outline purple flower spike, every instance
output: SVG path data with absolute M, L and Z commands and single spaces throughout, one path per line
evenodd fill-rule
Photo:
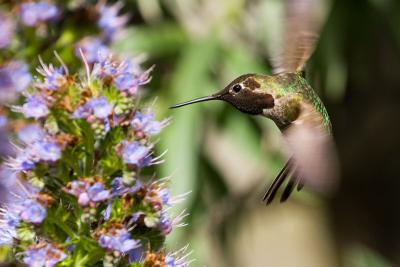
M 28 118 L 33 118 L 38 119 L 46 116 L 49 114 L 49 110 L 44 100 L 39 96 L 34 95 L 27 98 L 27 99 L 21 110 L 25 117 Z
M 46 215 L 46 209 L 38 203 L 36 201 L 29 199 L 28 199 L 23 202 L 21 206 L 22 210 L 20 214 L 21 219 L 29 223 L 40 224 L 44 219 Z
M 31 27 L 36 25 L 41 22 L 49 21 L 55 19 L 58 15 L 59 12 L 57 7 L 53 4 L 45 2 L 42 1 L 37 3 L 31 2 L 21 4 L 20 9 L 20 16 L 22 23 L 26 25 Z
M 140 167 L 144 167 L 150 165 L 151 163 L 151 158 L 149 154 L 151 148 L 143 146 L 138 142 L 134 141 L 133 142 L 126 144 L 123 150 L 123 161 L 127 164 L 136 165 Z

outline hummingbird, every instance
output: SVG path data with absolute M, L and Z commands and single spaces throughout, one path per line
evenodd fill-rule
M 263 199 L 267 205 L 271 203 L 286 180 L 288 180 L 280 198 L 281 202 L 285 202 L 296 188 L 299 192 L 305 184 L 318 191 L 325 192 L 332 190 L 337 173 L 336 156 L 333 143 L 331 122 L 327 111 L 323 103 L 317 94 L 312 88 L 304 76 L 304 66 L 314 49 L 314 44 L 317 38 L 315 23 L 310 13 L 313 8 L 313 0 L 286 0 L 285 16 L 286 28 L 282 53 L 272 59 L 274 70 L 272 75 L 260 74 L 245 74 L 238 77 L 231 82 L 223 89 L 209 96 L 201 97 L 172 106 L 171 108 L 177 108 L 201 102 L 218 100 L 226 102 L 232 105 L 238 110 L 249 115 L 262 116 L 272 120 L 280 130 L 285 141 L 286 146 L 287 162 L 268 188 Z

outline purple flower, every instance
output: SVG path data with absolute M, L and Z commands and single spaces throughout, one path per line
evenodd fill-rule
M 57 161 L 61 156 L 61 148 L 53 141 L 47 141 L 41 140 L 36 142 L 32 145 L 30 153 L 32 154 L 32 156 L 44 161 Z
M 64 190 L 68 193 L 78 198 L 79 205 L 83 206 L 87 206 L 91 202 L 101 202 L 106 200 L 110 198 L 111 194 L 110 195 L 110 190 L 105 190 L 104 186 L 101 182 L 97 182 L 92 185 L 90 185 L 88 181 L 82 180 L 84 181 L 78 181 L 76 180 L 71 182 L 69 186 Z
M 146 84 L 151 80 L 150 74 L 153 68 L 153 67 L 144 72 L 141 72 L 131 64 L 127 63 L 124 63 L 124 71 L 119 73 L 116 75 L 115 80 L 116 87 L 121 91 L 127 91 L 132 94 L 136 94 L 138 90 L 139 86 Z
M 191 254 L 192 253 L 189 253 L 180 257 L 176 258 L 175 258 L 177 253 L 181 253 L 185 252 L 186 248 L 184 248 L 172 254 L 169 254 L 165 256 L 165 266 L 168 267 L 187 267 L 189 266 L 189 262 L 186 261 L 187 256 Z
M 35 127 L 35 125 L 32 125 L 25 127 L 29 129 L 25 129 L 19 133 L 19 137 L 26 147 L 22 148 L 18 148 L 18 154 L 13 158 L 9 158 L 6 163 L 7 167 L 15 171 L 26 171 L 30 170 L 34 168 L 37 162 L 41 161 L 49 161 L 53 162 L 58 160 L 61 156 L 61 149 L 58 144 L 54 141 L 45 136 L 44 132 L 39 128 Z M 31 128 L 33 132 L 27 132 Z
M 7 228 L 0 224 L 1 228 L 0 229 L 0 246 L 7 245 L 12 245 L 15 238 L 16 238 L 17 234 L 15 228 L 9 227 Z
M 30 124 L 22 128 L 18 133 L 18 137 L 23 143 L 27 144 L 31 144 L 39 140 L 41 140 L 45 137 L 45 133 L 42 128 L 35 124 Z
M 107 249 L 111 251 L 118 251 L 122 253 L 126 253 L 140 246 L 140 242 L 138 240 L 132 239 L 131 240 L 130 235 L 128 231 L 124 228 L 121 229 L 111 229 L 113 230 L 108 232 L 110 233 L 103 234 L 100 236 L 98 242 L 100 246 Z
M 21 208 L 20 218 L 28 223 L 39 224 L 43 221 L 46 216 L 46 209 L 41 205 L 37 202 L 31 199 L 27 199 L 21 204 L 20 208 Z
M 28 65 L 20 61 L 14 61 L 10 63 L 9 63 L 8 67 L 10 78 L 17 92 L 21 92 L 25 90 L 29 85 L 32 79 L 31 75 L 29 72 Z
M 165 261 L 166 267 L 176 267 L 175 260 L 172 256 L 168 255 L 165 257 Z
M 98 25 L 103 31 L 108 40 L 112 40 L 115 36 L 126 23 L 129 17 L 125 16 L 118 16 L 118 14 L 121 8 L 121 4 L 117 2 L 116 4 L 109 6 L 104 5 L 100 6 L 99 13 L 99 18 L 97 23 Z
M 7 165 L 11 170 L 18 171 L 26 171 L 30 170 L 34 168 L 36 164 L 35 163 L 28 155 L 24 154 L 21 153 L 14 158 L 7 161 Z
M 153 120 L 153 115 L 150 111 L 146 114 L 142 114 L 141 112 L 137 111 L 131 123 L 131 125 L 134 129 L 136 131 L 140 131 L 146 134 L 147 135 L 153 135 L 158 134 L 167 123 L 167 121 L 161 121 L 161 122 Z
M 89 188 L 87 192 L 90 199 L 95 202 L 100 202 L 108 199 L 109 197 L 110 199 L 110 190 L 105 190 L 103 184 L 99 182 L 97 182 Z
M 93 72 L 92 72 L 95 77 L 100 78 L 104 78 L 108 77 L 115 78 L 118 74 L 123 73 L 126 66 L 125 62 L 121 62 L 115 59 L 112 55 L 101 54 L 97 55 L 99 56 L 98 60 L 94 66 Z
M 16 227 L 19 223 L 19 218 L 11 213 L 9 212 L 5 212 L 1 211 L 0 214 L 1 218 L 0 219 L 0 245 L 12 245 L 14 240 L 17 236 L 16 229 Z
M 108 54 L 108 49 L 99 38 L 95 37 L 85 37 L 76 44 L 76 47 L 75 52 L 76 56 L 81 57 L 80 50 L 80 48 L 89 64 L 97 62 L 100 60 L 100 56 L 103 55 Z
M 129 251 L 128 254 L 128 258 L 130 263 L 134 262 L 138 262 L 142 260 L 143 260 L 145 252 L 145 251 L 143 247 L 144 246 L 140 246 L 136 248 Z
M 137 92 L 139 84 L 132 73 L 124 73 L 119 75 L 118 75 L 115 80 L 115 84 L 117 88 L 121 91 L 128 91 L 134 94 Z
M 20 16 L 22 23 L 28 26 L 36 26 L 39 22 L 43 22 L 52 20 L 57 17 L 59 12 L 57 7 L 53 4 L 42 1 L 37 3 L 31 2 L 21 4 L 20 9 Z
M 2 115 L 0 115 L 0 128 L 2 128 L 6 126 L 7 126 L 8 120 L 6 116 Z
M 138 180 L 136 180 L 134 185 L 130 187 L 126 186 L 123 182 L 123 178 L 121 177 L 115 177 L 111 183 L 111 192 L 113 196 L 120 196 L 126 193 L 130 193 L 133 194 L 137 192 L 142 187 L 142 183 Z
M 88 118 L 92 115 L 97 118 L 100 119 L 104 119 L 108 117 L 112 112 L 113 108 L 113 104 L 112 106 L 105 97 L 101 97 L 97 98 L 94 98 L 90 100 L 83 105 L 77 108 L 73 115 L 76 118 Z
M 39 244 L 35 247 L 31 248 L 27 250 L 23 253 L 24 257 L 22 261 L 30 267 L 53 267 L 59 262 L 65 259 L 68 256 L 60 249 L 51 244 L 46 244 L 44 247 L 43 244 Z
M 78 119 L 87 118 L 91 115 L 92 111 L 90 106 L 85 104 L 80 106 L 74 111 L 73 116 L 73 117 Z
M 150 148 L 142 145 L 138 142 L 134 141 L 130 143 L 129 143 L 124 146 L 123 153 L 123 160 L 126 164 L 130 164 L 139 166 L 140 167 L 144 167 L 150 165 L 151 163 Z
M 28 66 L 24 63 L 20 61 L 12 61 L 5 65 L 0 67 L 0 101 L 12 101 L 16 99 L 18 95 L 17 93 L 23 91 L 27 88 L 31 81 L 31 76 L 28 70 Z
M 104 97 L 98 97 L 100 98 L 95 98 L 90 100 L 87 104 L 90 108 L 92 108 L 94 115 L 97 118 L 102 119 L 106 118 L 112 113 L 113 105 L 109 104 L 108 100 Z
M 130 217 L 129 223 L 133 223 L 137 222 L 140 217 L 140 216 L 145 215 L 145 213 L 141 211 L 136 211 L 138 212 L 135 212 L 131 214 L 131 219 Z
M 159 198 L 160 198 L 163 204 L 168 205 L 169 205 L 170 193 L 168 188 L 162 188 L 157 191 L 157 194 Z
M 1 28 L 0 35 L 0 49 L 6 48 L 9 45 L 13 35 L 14 35 L 15 31 L 15 24 L 13 20 L 12 19 L 1 12 L 0 13 L 0 23 L 2 30 Z
M 112 212 L 112 202 L 109 202 L 107 206 L 103 213 L 104 218 L 105 220 L 109 220 Z
M 33 118 L 38 119 L 46 116 L 49 114 L 49 110 L 44 100 L 44 99 L 39 96 L 35 95 L 34 95 L 27 98 L 25 104 L 23 105 L 21 110 L 25 117 L 28 118 Z
M 166 235 L 170 233 L 172 230 L 172 222 L 169 217 L 167 213 L 165 211 L 163 212 L 162 212 L 160 217 L 158 225 L 158 229 L 160 230 L 162 234 Z
M 20 218 L 14 214 L 10 212 L 3 214 L 2 222 L 9 227 L 14 227 L 18 226 L 19 222 L 20 222 Z
M 51 65 L 45 69 L 38 69 L 38 70 L 44 77 L 44 82 L 42 83 L 36 83 L 36 86 L 43 89 L 52 90 L 52 91 L 57 90 L 61 88 L 67 83 L 67 79 L 62 68 L 55 68 Z

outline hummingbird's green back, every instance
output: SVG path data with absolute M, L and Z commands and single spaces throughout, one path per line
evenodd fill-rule
M 312 109 L 316 111 L 315 115 L 321 117 L 321 122 L 330 133 L 331 131 L 331 125 L 328 113 L 320 98 L 305 79 L 301 75 L 300 73 L 285 73 L 270 76 L 264 75 L 255 75 L 255 78 L 261 85 L 260 89 L 273 95 L 276 103 L 276 110 L 268 111 L 268 115 L 282 117 L 281 120 L 290 122 L 298 117 L 300 112 L 299 108 L 305 104 L 311 105 Z M 276 122 L 276 118 L 271 118 Z M 283 117 L 287 117 L 286 121 Z M 283 125 L 284 127 L 288 125 Z M 278 122 L 278 126 L 280 126 Z

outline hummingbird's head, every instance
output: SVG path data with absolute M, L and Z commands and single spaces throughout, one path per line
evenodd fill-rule
M 267 93 L 260 89 L 261 85 L 257 80 L 257 74 L 247 74 L 238 77 L 234 80 L 222 90 L 210 96 L 202 97 L 198 98 L 172 106 L 171 108 L 176 108 L 191 104 L 205 101 L 216 100 L 222 100 L 227 102 L 231 104 L 239 110 L 245 113 L 256 115 L 262 114 L 264 109 L 273 108 L 274 106 L 274 99 L 272 95 Z

